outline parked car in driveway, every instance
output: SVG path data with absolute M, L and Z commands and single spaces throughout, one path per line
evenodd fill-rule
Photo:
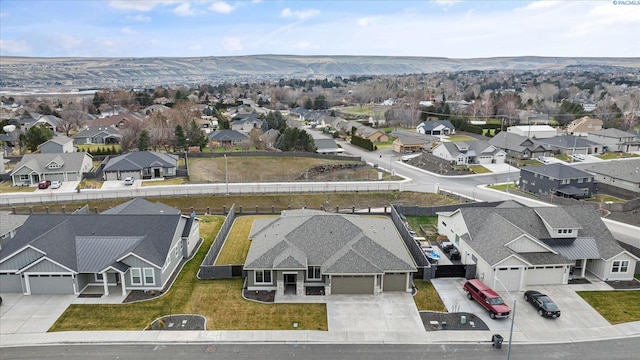
M 560 309 L 558 307 L 547 295 L 534 290 L 530 290 L 525 292 L 524 297 L 525 301 L 531 303 L 541 316 L 545 317 L 554 318 L 560 317 L 561 313 Z
M 449 252 L 449 256 L 450 260 L 461 260 L 461 256 L 459 250 L 455 247 L 453 247 Z
M 550 162 L 550 160 L 546 157 L 544 156 L 540 156 L 536 159 L 539 161 L 545 164 L 549 164 Z
M 47 180 L 43 180 L 38 183 L 38 189 L 47 189 L 51 185 L 51 181 Z
M 463 287 L 468 299 L 477 301 L 480 305 L 488 311 L 492 319 L 501 318 L 507 318 L 511 313 L 510 307 L 504 303 L 503 299 L 493 290 L 481 281 L 478 279 L 471 279 L 466 281 Z
M 133 177 L 126 177 L 124 181 L 124 184 L 127 185 L 133 185 L 135 180 L 134 179 Z
M 57 180 L 53 180 L 55 181 L 52 181 L 50 186 L 52 190 L 53 189 L 57 189 L 61 187 L 62 182 Z

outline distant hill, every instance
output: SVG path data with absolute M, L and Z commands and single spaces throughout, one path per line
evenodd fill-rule
M 221 80 L 247 81 L 251 80 L 288 77 L 315 77 L 361 75 L 384 75 L 471 70 L 522 70 L 559 69 L 568 66 L 607 66 L 640 68 L 640 58 L 571 58 L 549 57 L 509 57 L 461 59 L 426 57 L 352 56 L 253 55 L 255 56 L 177 58 L 34 58 L 0 57 L 0 87 L 47 85 L 74 86 L 110 86 L 180 83 Z

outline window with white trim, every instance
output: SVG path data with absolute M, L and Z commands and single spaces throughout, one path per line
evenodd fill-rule
M 629 261 L 627 260 L 623 260 L 619 261 L 613 261 L 612 268 L 612 273 L 627 273 L 629 268 Z
M 561 182 L 561 184 L 570 184 L 570 179 L 562 179 Z
M 22 181 L 26 181 L 30 180 L 30 176 L 28 174 L 26 175 L 19 175 L 19 180 Z
M 579 183 L 583 183 L 584 179 L 585 178 L 578 178 L 577 182 Z
M 142 285 L 142 281 L 141 270 L 140 268 L 131 268 L 130 270 L 131 284 L 134 285 Z
M 147 285 L 154 285 L 155 283 L 154 269 L 152 268 L 145 268 L 143 269 L 144 275 L 144 284 Z
M 95 273 L 95 281 L 99 282 L 103 282 L 103 280 L 104 278 L 102 273 Z
M 177 243 L 176 246 L 174 248 L 174 253 L 175 257 L 178 257 L 179 256 L 179 252 L 178 245 Z
M 257 284 L 272 284 L 272 271 L 270 270 L 255 270 L 254 273 L 254 283 Z
M 319 266 L 308 266 L 307 271 L 307 279 L 310 280 L 321 280 L 322 278 L 321 271 L 321 267 Z
M 169 254 L 166 259 L 162 269 L 163 272 L 167 269 L 170 264 L 171 260 Z

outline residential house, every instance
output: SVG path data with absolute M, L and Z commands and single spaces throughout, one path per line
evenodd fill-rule
M 56 132 L 62 131 L 61 126 L 64 120 L 60 118 L 53 115 L 40 115 L 35 123 L 35 125 L 39 124 L 49 129 L 55 133 Z
M 123 135 L 118 128 L 110 126 L 90 126 L 82 130 L 72 136 L 75 145 L 90 144 L 97 144 L 102 145 L 119 144 L 122 140 Z
M 599 119 L 592 118 L 588 116 L 583 117 L 572 121 L 567 125 L 567 133 L 573 135 L 578 136 L 582 136 L 586 137 L 589 133 L 594 132 L 601 130 L 603 125 L 603 121 Z
M 164 105 L 158 104 L 154 104 L 142 109 L 142 113 L 148 116 L 156 112 L 163 113 L 164 113 L 172 109 Z
M 27 215 L 14 214 L 8 211 L 0 211 L 0 250 L 7 245 L 10 240 L 14 237 L 16 232 L 18 228 L 22 226 L 29 216 Z
M 618 152 L 625 152 L 640 151 L 640 139 L 636 134 L 612 128 L 608 128 L 588 133 L 587 138 L 589 140 L 602 145 L 605 151 Z
M 259 119 L 256 113 L 252 113 L 248 116 L 240 117 L 234 117 L 231 123 L 231 129 L 237 131 L 247 134 L 254 129 L 259 129 L 263 131 L 263 132 L 268 130 L 268 123 L 261 119 Z
M 396 138 L 393 142 L 393 151 L 400 154 L 414 152 L 419 152 L 431 150 L 439 140 L 437 137 L 399 130 L 397 130 L 391 133 Z
M 585 112 L 590 112 L 596 109 L 597 107 L 597 103 L 592 100 L 591 100 L 588 99 L 582 102 L 581 101 L 581 106 L 582 106 Z
M 65 153 L 74 152 L 75 148 L 73 143 L 73 139 L 62 135 L 56 136 L 40 145 L 40 153 Z
M 561 163 L 555 163 L 541 166 L 525 166 L 520 169 L 520 178 L 519 187 L 523 190 L 538 194 L 551 194 L 559 196 L 577 198 L 588 198 L 593 196 L 596 192 L 597 186 L 593 176 L 589 173 Z
M 315 145 L 317 149 L 316 152 L 322 154 L 339 154 L 345 151 L 339 145 L 333 139 L 327 138 L 321 139 L 314 139 Z
M 174 272 L 179 271 L 181 262 L 192 255 L 199 241 L 199 221 L 192 215 L 182 215 L 179 210 L 160 204 L 154 204 L 140 198 L 137 198 L 101 214 L 32 214 L 8 244 L 0 250 L 0 293 L 21 293 L 25 295 L 48 294 L 79 294 L 89 287 L 101 288 L 104 296 L 114 289 L 125 297 L 130 290 L 161 291 L 166 287 Z
M 94 119 L 89 125 L 92 127 L 96 126 L 107 127 L 115 127 L 119 129 L 124 129 L 132 125 L 132 123 L 136 122 L 143 123 L 143 118 L 134 114 L 130 113 L 121 113 L 102 118 Z
M 550 138 L 539 139 L 539 142 L 547 145 L 554 153 L 567 155 L 580 154 L 599 154 L 602 150 L 602 146 L 599 144 L 589 140 L 583 137 L 571 135 L 563 135 Z
M 552 152 L 551 148 L 544 144 L 534 139 L 508 132 L 502 131 L 489 140 L 489 143 L 501 149 L 506 151 L 509 157 L 521 159 L 531 159 L 540 156 L 550 156 Z
M 249 138 L 248 136 L 238 131 L 234 130 L 222 129 L 218 129 L 208 135 L 209 139 L 211 143 L 218 147 L 232 147 Z
M 48 180 L 52 181 L 56 180 L 61 181 L 81 181 L 84 172 L 89 172 L 93 167 L 92 156 L 84 152 L 74 152 L 70 153 L 60 153 L 28 154 L 23 156 L 20 162 L 17 163 L 11 174 L 13 186 L 33 186 L 44 180 Z
M 280 136 L 280 132 L 278 130 L 274 129 L 269 129 L 269 130 L 265 132 L 259 136 L 259 140 L 268 147 L 273 148 L 275 145 L 277 141 Z
M 383 142 L 389 142 L 389 137 L 384 131 L 372 128 L 368 126 L 361 126 L 356 130 L 356 134 L 359 136 L 367 139 L 374 143 Z
M 307 288 L 319 288 L 325 295 L 348 294 L 375 294 L 392 291 L 411 292 L 412 286 L 412 275 L 416 270 L 416 266 L 403 241 L 391 220 L 387 218 L 330 213 L 314 210 L 298 210 L 284 211 L 278 219 L 259 219 L 254 222 L 250 235 L 251 243 L 244 265 L 247 280 L 246 285 L 248 290 L 275 290 L 278 296 L 290 294 L 304 296 Z
M 601 219 L 600 215 L 592 206 L 553 207 L 527 208 L 511 200 L 495 207 L 477 207 L 461 208 L 452 212 L 438 214 L 438 230 L 459 248 L 462 264 L 476 264 L 476 276 L 493 288 L 500 288 L 498 281 L 509 291 L 519 291 L 536 286 L 568 284 L 570 278 L 584 278 L 587 272 L 602 280 L 632 280 L 638 258 L 621 247 Z
M 129 176 L 135 179 L 155 179 L 176 176 L 176 171 L 178 159 L 178 155 L 146 151 L 137 151 L 126 154 L 113 157 L 109 159 L 102 172 L 104 180 L 122 180 Z
M 583 163 L 574 165 L 574 167 L 587 172 L 593 175 L 595 180 L 600 184 L 605 184 L 612 187 L 627 190 L 631 192 L 636 196 L 640 196 L 640 158 L 631 158 L 612 161 L 605 161 L 594 163 Z
M 485 141 L 479 140 L 478 141 L 462 142 L 441 142 L 433 148 L 432 153 L 435 156 L 448 161 L 456 165 L 483 164 L 500 163 L 504 163 L 506 155 L 504 151 Z
M 534 139 L 552 138 L 559 134 L 557 132 L 553 127 L 546 125 L 523 125 L 519 126 L 511 126 L 507 128 L 507 132 Z
M 448 135 L 455 134 L 455 128 L 451 122 L 447 120 L 436 120 L 432 121 L 425 121 L 421 123 L 417 126 L 417 132 L 421 134 L 436 136 Z

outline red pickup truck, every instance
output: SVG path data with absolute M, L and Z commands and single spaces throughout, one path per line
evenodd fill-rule
M 471 300 L 475 300 L 488 311 L 492 319 L 501 318 L 507 318 L 511 313 L 510 307 L 504 303 L 503 299 L 493 290 L 486 285 L 481 281 L 477 279 L 471 279 L 466 281 L 463 288 L 467 295 L 467 298 Z

